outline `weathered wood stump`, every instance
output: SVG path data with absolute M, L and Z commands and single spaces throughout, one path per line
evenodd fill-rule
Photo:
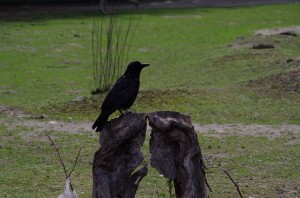
M 93 172 L 93 189 L 92 198 L 111 198 L 120 197 L 129 198 L 134 197 L 140 181 L 147 173 L 147 166 L 145 165 L 140 169 L 134 173 L 132 172 L 143 162 L 143 156 L 140 150 L 145 138 L 146 128 L 147 127 L 145 114 L 129 114 L 116 119 L 111 120 L 105 127 L 101 134 L 100 142 L 102 146 L 95 154 L 94 157 L 92 172 Z
M 137 171 L 132 173 L 143 161 L 143 157 L 140 150 L 145 138 L 147 123 L 147 117 L 149 120 L 149 124 L 152 128 L 150 141 L 151 165 L 166 177 L 174 181 L 176 197 L 187 198 L 197 198 L 208 197 L 206 188 L 204 166 L 200 148 L 196 134 L 191 123 L 190 117 L 176 112 L 169 112 L 157 112 L 146 114 L 128 114 L 112 120 L 108 122 L 104 129 L 100 134 L 100 144 L 103 146 L 94 154 L 93 171 L 93 198 L 113 198 L 118 197 L 125 198 L 134 197 L 140 181 L 147 173 L 147 166 L 145 165 Z
M 190 117 L 176 112 L 157 112 L 149 114 L 149 124 L 152 129 L 150 142 L 151 162 L 151 166 L 155 167 L 161 174 L 168 178 L 173 180 L 175 189 L 176 197 L 185 198 L 197 198 L 208 197 L 206 187 L 204 166 L 201 152 L 197 137 L 191 122 Z

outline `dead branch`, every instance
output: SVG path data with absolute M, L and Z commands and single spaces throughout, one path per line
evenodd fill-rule
M 72 169 L 68 175 L 67 177 L 70 177 L 76 166 L 78 161 L 81 150 L 81 148 L 79 148 L 75 162 Z
M 51 143 L 50 145 L 53 147 L 57 154 L 59 158 L 59 160 L 61 164 L 63 167 L 64 172 L 67 179 L 70 178 L 70 177 L 76 166 L 78 161 L 81 150 L 81 149 L 80 147 L 75 161 L 75 162 L 71 171 L 69 172 L 71 173 L 67 173 L 66 167 L 59 152 L 59 148 L 56 145 L 52 139 L 50 135 L 47 135 L 48 138 Z M 72 191 L 74 191 L 73 187 L 70 181 L 69 180 L 70 187 Z
M 240 190 L 238 185 L 233 179 L 230 175 L 226 170 L 223 170 L 224 174 L 225 172 L 226 174 L 236 187 L 239 194 L 240 198 L 244 198 L 243 197 Z
M 62 166 L 66 177 L 68 177 L 68 175 L 65 164 L 64 163 L 59 152 L 59 149 L 54 142 L 50 136 L 51 135 L 47 135 L 48 138 L 51 143 L 50 145 L 53 147 L 57 154 L 59 158 L 59 160 Z

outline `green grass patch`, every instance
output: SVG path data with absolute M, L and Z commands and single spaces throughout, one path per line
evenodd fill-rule
M 72 176 L 72 182 L 77 192 L 80 197 L 90 197 L 92 181 L 91 176 L 91 172 L 93 153 L 98 146 L 97 139 L 83 134 L 67 134 L 63 132 L 44 131 L 40 133 L 32 133 L 30 128 L 25 127 L 17 128 L 13 130 L 9 130 L 4 127 L 0 127 L 1 139 L 1 146 L 0 150 L 1 160 L 1 197 L 56 197 L 63 192 L 65 180 L 63 169 L 58 160 L 58 156 L 52 147 L 46 135 L 51 135 L 60 150 L 62 156 L 68 171 L 70 171 L 76 158 L 77 152 L 81 146 L 82 152 L 76 168 Z
M 268 97 L 269 102 L 258 101 L 268 107 L 258 120 L 252 119 L 254 113 L 251 109 L 241 112 L 245 105 L 250 108 L 257 100 L 252 101 L 251 96 L 263 99 L 264 93 L 253 93 L 240 86 L 241 83 L 282 72 L 297 67 L 297 63 L 286 64 L 286 60 L 297 58 L 300 44 L 300 37 L 282 36 L 265 37 L 259 36 L 251 36 L 255 30 L 268 28 L 293 26 L 297 25 L 300 18 L 296 10 L 300 7 L 299 3 L 282 5 L 256 6 L 236 8 L 207 8 L 144 10 L 139 12 L 140 22 L 129 56 L 129 60 L 139 60 L 152 64 L 142 73 L 141 82 L 142 93 L 152 93 L 158 96 L 145 97 L 141 96 L 135 108 L 144 111 L 155 110 L 176 110 L 188 113 L 198 122 L 231 122 L 296 123 L 295 119 L 285 118 L 285 114 L 277 111 L 297 102 L 296 95 L 288 94 L 278 101 L 275 97 Z M 90 97 L 90 92 L 93 88 L 91 34 L 94 12 L 58 12 L 53 11 L 45 12 L 39 11 L 30 13 L 7 13 L 1 20 L 0 38 L 1 42 L 0 51 L 0 82 L 1 104 L 18 107 L 34 114 L 43 113 L 59 118 L 71 111 L 70 115 L 65 116 L 80 119 L 91 119 L 93 114 L 97 111 L 96 104 L 91 104 L 94 110 L 87 114 L 91 107 L 79 104 L 79 108 L 53 111 L 53 108 L 64 109 L 65 104 L 80 96 Z M 270 42 L 275 44 L 275 49 L 255 50 L 244 46 L 252 42 Z M 297 113 L 289 110 L 285 113 L 297 118 Z M 183 95 L 182 90 L 192 90 L 192 94 Z M 274 120 L 272 116 L 264 114 L 273 114 L 282 115 Z M 232 115 L 236 111 L 239 115 Z M 206 119 L 205 115 L 212 115 Z M 160 99 L 166 102 L 159 103 Z M 102 102 L 97 100 L 98 105 Z
M 299 144 L 290 144 L 289 142 L 293 140 L 293 138 L 299 138 L 298 133 L 296 136 L 291 134 L 291 135 L 274 139 L 270 139 L 263 137 L 252 137 L 246 136 L 242 137 L 238 136 L 227 136 L 220 138 L 203 136 L 204 142 L 200 143 L 203 147 L 204 156 L 209 163 L 208 167 L 210 167 L 208 174 L 208 179 L 212 186 L 213 190 L 212 197 L 218 197 L 221 195 L 225 197 L 238 197 L 237 191 L 233 190 L 234 186 L 222 171 L 223 169 L 227 170 L 239 185 L 244 196 L 250 197 L 251 196 L 270 197 L 285 196 L 290 197 L 299 196 L 299 191 L 298 187 L 299 183 L 298 179 L 299 175 L 297 172 L 297 163 L 299 163 L 297 151 L 299 148 Z M 289 178 L 289 182 L 285 179 Z
M 211 136 L 207 134 L 198 136 L 204 158 L 207 168 L 207 177 L 213 191 L 209 197 L 233 197 L 237 196 L 237 192 L 233 184 L 222 171 L 223 169 L 227 170 L 239 185 L 244 196 L 252 196 L 275 197 L 281 194 L 290 197 L 298 196 L 299 189 L 299 170 L 298 166 L 300 157 L 298 152 L 300 148 L 298 143 L 294 141 L 300 139 L 299 134 L 290 133 L 281 137 L 275 138 L 248 136 L 225 135 L 218 137 Z M 50 134 L 59 148 L 68 170 L 70 170 L 74 162 L 78 149 L 82 148 L 78 163 L 72 176 L 73 185 L 77 193 L 81 197 L 91 197 L 92 181 L 91 167 L 94 153 L 98 148 L 98 137 L 85 134 L 71 134 L 64 132 L 43 131 L 38 133 L 32 133 L 31 129 L 24 127 L 11 130 L 4 127 L 0 127 L 1 139 L 1 146 L 0 150 L 1 160 L 1 175 L 0 179 L 1 187 L 1 196 L 20 197 L 56 197 L 63 191 L 65 179 L 63 171 L 56 154 L 46 136 L 46 134 Z M 167 180 L 161 176 L 155 169 L 149 167 L 149 173 L 142 181 L 136 197 L 168 197 L 168 189 Z M 149 148 L 149 136 L 148 134 L 142 150 L 145 157 L 145 162 L 149 163 L 150 159 Z
M 138 13 L 141 17 L 137 33 L 132 43 L 129 60 L 137 59 L 152 64 L 142 74 L 141 89 L 145 92 L 154 92 L 159 93 L 171 92 L 177 96 L 183 94 L 175 92 L 187 89 L 193 92 L 206 94 L 196 94 L 190 99 L 184 96 L 184 102 L 180 103 L 181 96 L 176 99 L 170 95 L 165 99 L 167 106 L 163 103 L 152 104 L 153 99 L 146 97 L 139 101 L 137 109 L 145 110 L 158 109 L 175 109 L 190 113 L 196 121 L 213 122 L 253 122 L 245 116 L 239 120 L 227 118 L 227 114 L 223 112 L 225 118 L 208 119 L 202 116 L 198 118 L 198 112 L 189 107 L 208 108 L 208 112 L 215 112 L 214 107 L 224 104 L 217 104 L 220 100 L 234 110 L 239 110 L 239 106 L 231 107 L 241 98 L 240 93 L 244 92 L 245 98 L 253 92 L 240 87 L 239 83 L 246 82 L 269 75 L 279 73 L 298 66 L 298 64 L 287 64 L 285 60 L 297 58 L 300 44 L 299 37 L 280 36 L 274 37 L 252 37 L 254 30 L 260 29 L 298 25 L 299 17 L 296 10 L 300 4 L 285 5 L 256 6 L 237 8 L 208 8 L 145 10 Z M 78 96 L 90 97 L 90 92 L 93 88 L 91 34 L 93 19 L 93 12 L 48 12 L 38 11 L 30 13 L 8 13 L 1 20 L 0 38 L 1 42 L 0 53 L 0 65 L 1 69 L 0 80 L 1 104 L 18 107 L 33 113 L 41 113 L 40 108 L 45 113 L 60 118 L 60 109 L 65 109 L 64 105 Z M 272 42 L 276 44 L 276 49 L 256 50 L 243 47 L 244 43 L 261 42 Z M 91 119 L 91 115 L 81 111 L 75 111 L 71 116 L 80 119 Z M 287 101 L 293 102 L 295 97 L 284 96 Z M 53 107 L 61 106 L 57 112 L 52 111 Z M 222 99 L 222 94 L 232 97 Z M 249 106 L 254 102 L 248 97 Z M 278 101 L 270 97 L 271 103 Z M 274 110 L 283 107 L 276 105 Z M 157 94 L 156 98 L 165 96 Z M 241 37 L 246 39 L 236 40 Z M 144 106 L 143 102 L 150 105 Z M 296 123 L 291 120 L 286 122 Z M 272 123 L 271 119 L 266 121 Z M 87 109 L 91 107 L 81 107 Z

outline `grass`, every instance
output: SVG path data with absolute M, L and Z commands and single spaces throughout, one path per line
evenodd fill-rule
M 1 145 L 1 196 L 6 197 L 56 197 L 63 192 L 65 180 L 64 174 L 55 152 L 50 145 L 50 143 L 47 139 L 46 134 L 49 134 L 56 139 L 54 140 L 59 147 L 68 170 L 70 171 L 75 160 L 79 148 L 82 148 L 82 152 L 76 168 L 74 174 L 72 174 L 73 184 L 76 188 L 77 193 L 81 197 L 87 197 L 89 196 L 84 194 L 92 190 L 86 190 L 83 188 L 91 189 L 92 182 L 91 177 L 91 159 L 93 159 L 93 149 L 98 147 L 96 138 L 90 138 L 83 134 L 79 135 L 78 134 L 65 136 L 65 133 L 56 133 L 49 131 L 32 136 L 28 128 L 17 129 L 13 131 L 8 130 L 2 127 L 1 130 L 1 138 L 6 139 L 5 143 Z M 83 148 L 82 144 L 91 145 Z M 95 144 L 95 148 L 91 146 Z
M 247 196 L 271 197 L 275 197 L 279 196 L 281 191 L 286 191 L 285 197 L 292 197 L 297 196 L 299 182 L 297 180 L 298 175 L 297 170 L 297 161 L 291 161 L 292 158 L 296 160 L 295 154 L 299 148 L 299 145 L 290 145 L 287 143 L 292 138 L 288 136 L 270 140 L 264 137 L 252 137 L 228 136 L 225 138 L 209 138 L 205 137 L 205 141 L 212 145 L 209 149 L 204 149 L 208 151 L 207 156 L 211 158 L 212 161 L 208 160 L 211 168 L 208 174 L 211 178 L 219 177 L 219 180 L 209 179 L 209 182 L 212 183 L 212 187 L 216 192 L 211 193 L 213 197 L 222 194 L 226 197 L 237 197 L 237 192 L 233 192 L 233 184 L 225 177 L 221 171 L 222 169 L 229 170 L 233 177 L 237 179 L 243 194 Z M 224 153 L 224 156 L 219 156 L 220 153 Z M 291 180 L 286 181 L 286 177 Z
M 251 91 L 240 87 L 238 83 L 245 82 L 283 71 L 297 66 L 288 66 L 281 63 L 288 59 L 298 57 L 300 38 L 275 37 L 270 39 L 277 44 L 276 49 L 264 50 L 254 50 L 243 47 L 227 47 L 237 43 L 236 38 L 242 36 L 254 40 L 260 39 L 251 37 L 254 30 L 276 27 L 298 25 L 299 16 L 296 11 L 300 4 L 283 5 L 258 6 L 235 8 L 209 8 L 154 10 L 146 10 L 139 13 L 141 17 L 140 24 L 131 49 L 129 60 L 139 60 L 150 63 L 151 67 L 143 72 L 141 89 L 145 92 L 150 90 L 154 97 L 162 97 L 160 90 L 170 90 L 179 96 L 181 90 L 192 90 L 198 93 L 185 103 L 180 102 L 185 99 L 178 97 L 178 101 L 173 103 L 168 102 L 167 108 L 174 110 L 189 112 L 197 122 L 254 122 L 251 118 L 240 115 L 231 115 L 232 119 L 228 117 L 226 112 L 222 111 L 223 116 L 218 116 L 211 119 L 206 119 L 207 112 L 201 109 L 210 107 L 207 111 L 214 113 L 223 108 L 234 107 L 232 113 L 244 104 L 249 104 L 249 110 L 244 111 L 244 115 L 253 114 L 250 110 L 253 102 L 250 96 L 256 95 L 252 98 L 261 98 L 261 93 L 255 94 Z M 59 117 L 65 106 L 58 106 L 79 96 L 89 97 L 93 88 L 92 69 L 91 31 L 93 20 L 92 13 L 81 12 L 77 13 L 38 13 L 8 16 L 1 20 L 1 31 L 0 64 L 1 68 L 0 81 L 1 103 L 8 106 L 15 106 L 35 114 L 44 113 L 51 116 Z M 285 101 L 275 99 L 271 95 L 267 110 L 269 114 L 288 105 Z M 285 123 L 300 123 L 294 119 L 287 119 L 283 111 L 282 116 L 274 121 L 272 115 L 266 115 L 264 123 L 280 122 Z M 155 105 L 159 110 L 167 107 L 152 104 L 145 106 L 139 102 L 133 108 L 144 111 L 151 111 Z M 84 111 L 70 112 L 72 117 L 81 120 L 94 118 Z M 229 96 L 226 107 L 218 102 L 224 99 L 219 95 L 224 93 Z M 286 113 L 296 117 L 300 115 L 291 110 Z M 93 114 L 99 110 L 94 104 Z M 56 112 L 52 113 L 52 106 L 58 108 Z M 142 99 L 148 104 L 151 98 Z M 242 97 L 246 100 L 236 105 Z M 273 107 L 274 100 L 278 105 Z M 293 95 L 290 101 L 295 101 Z M 158 90 L 157 94 L 152 90 Z M 270 38 L 259 38 L 265 40 Z
M 222 171 L 227 170 L 239 185 L 244 196 L 275 197 L 282 193 L 287 197 L 295 197 L 299 196 L 299 169 L 298 164 L 300 163 L 299 144 L 292 142 L 300 138 L 299 134 L 291 133 L 280 137 L 272 138 L 249 136 L 226 135 L 222 136 L 204 135 L 199 134 L 199 140 L 208 170 L 207 177 L 213 191 L 210 193 L 210 197 L 238 197 L 237 191 L 232 183 Z M 83 133 L 77 134 L 67 134 L 63 132 L 46 131 L 38 134 L 31 135 L 31 129 L 24 127 L 11 130 L 2 126 L 0 130 L 2 140 L 6 140 L 1 144 L 1 175 L 0 179 L 2 196 L 17 197 L 56 197 L 61 193 L 64 187 L 64 174 L 56 155 L 45 135 L 49 133 L 59 147 L 68 169 L 70 170 L 80 146 L 82 149 L 78 164 L 72 176 L 73 185 L 77 193 L 81 197 L 91 197 L 91 190 L 92 186 L 91 171 L 92 161 L 95 150 L 98 146 L 98 141 L 95 137 Z M 167 180 L 159 175 L 157 171 L 149 167 L 149 174 L 141 182 L 137 197 L 168 197 L 168 189 Z M 142 150 L 145 156 L 145 161 L 149 163 L 149 137 L 148 135 Z
M 300 4 L 285 4 L 231 8 L 205 8 L 144 10 L 140 12 L 140 24 L 132 44 L 129 60 L 139 60 L 150 63 L 150 67 L 144 70 L 141 77 L 141 90 L 133 109 L 139 112 L 145 112 L 161 110 L 174 110 L 190 115 L 195 123 L 204 124 L 215 123 L 226 124 L 231 123 L 254 124 L 300 124 L 299 71 L 299 54 L 300 38 L 278 35 L 269 37 L 253 36 L 255 30 L 299 25 L 300 17 L 298 13 Z M 91 96 L 90 92 L 93 88 L 91 33 L 94 13 L 82 12 L 62 12 L 50 10 L 27 13 L 7 13 L 0 18 L 0 104 L 23 110 L 34 115 L 46 114 L 50 120 L 62 120 L 93 121 L 98 113 L 98 107 L 106 94 Z M 0 122 L 5 124 L 0 126 L 1 141 L 0 148 L 1 164 L 0 169 L 1 197 L 57 197 L 64 189 L 64 176 L 58 160 L 45 135 L 50 133 L 60 148 L 70 168 L 76 156 L 78 148 L 82 147 L 81 157 L 72 178 L 77 194 L 81 197 L 91 197 L 91 164 L 95 150 L 99 147 L 97 138 L 93 135 L 84 133 L 73 134 L 48 130 L 34 133 L 31 127 L 14 127 L 14 120 L 10 120 L 6 114 L 0 114 Z M 231 135 L 217 136 L 199 133 L 199 140 L 208 169 L 208 180 L 213 189 L 210 197 L 238 197 L 237 193 L 233 185 L 220 169 L 227 169 L 240 186 L 245 197 L 276 197 L 280 196 L 295 197 L 299 196 L 299 142 L 300 135 L 292 132 L 275 138 Z M 160 177 L 154 169 L 150 168 L 149 175 L 142 180 L 137 197 L 168 197 L 168 187 L 166 179 Z M 275 49 L 254 50 L 246 46 L 254 42 L 265 42 L 275 44 Z M 149 161 L 148 138 L 143 148 L 145 159 Z M 84 96 L 83 101 L 72 101 L 79 96 Z M 6 124 L 11 123 L 11 127 Z

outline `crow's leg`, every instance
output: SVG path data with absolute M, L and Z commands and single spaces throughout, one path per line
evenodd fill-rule
M 124 115 L 124 113 L 121 111 L 121 109 L 118 108 L 118 110 L 120 112 L 121 115 Z M 126 113 L 125 113 L 126 114 Z
M 123 117 L 125 115 L 120 108 L 116 109 L 119 111 L 121 115 L 118 117 Z

